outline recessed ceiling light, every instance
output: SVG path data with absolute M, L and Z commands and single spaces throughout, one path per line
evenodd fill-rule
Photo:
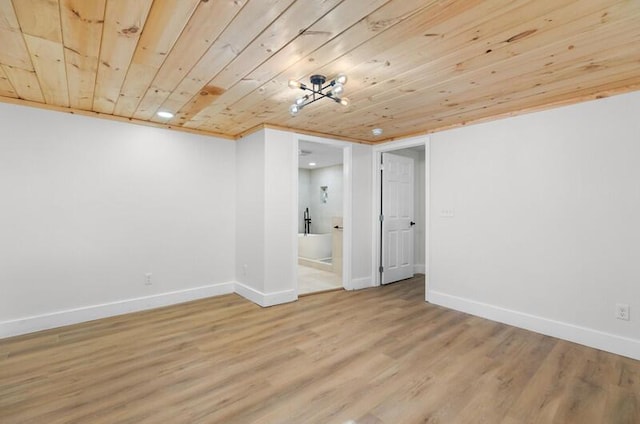
M 160 111 L 156 113 L 158 114 L 157 115 L 162 118 L 169 119 L 174 117 L 174 114 L 170 112 L 166 111 Z
M 383 131 L 383 129 L 379 128 L 374 128 L 373 130 L 372 128 L 372 133 L 374 136 L 378 136 L 382 135 Z
M 309 162 L 309 166 L 316 166 L 316 163 L 314 162 Z

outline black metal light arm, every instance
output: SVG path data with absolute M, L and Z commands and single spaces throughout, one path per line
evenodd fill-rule
M 326 97 L 331 99 L 339 103 L 341 99 L 333 96 L 331 93 L 324 93 L 323 91 L 328 87 L 332 86 L 334 84 L 328 84 L 327 86 L 322 88 L 318 90 L 311 89 L 305 86 L 301 86 L 300 89 L 304 91 L 308 91 L 313 93 L 314 95 L 313 97 L 305 96 L 308 99 L 303 103 L 297 105 L 301 108 L 315 102 L 316 101 Z M 318 97 L 314 96 L 317 95 Z
M 323 98 L 328 98 L 336 102 L 344 105 L 348 105 L 348 99 L 336 96 L 331 90 L 326 92 L 324 92 L 337 84 L 343 85 L 346 81 L 346 76 L 340 75 L 325 85 L 326 78 L 322 75 L 313 75 L 310 77 L 311 87 L 306 84 L 291 80 L 288 85 L 292 88 L 296 88 L 313 93 L 297 99 L 295 103 L 290 108 L 291 115 L 296 115 L 301 109 Z M 342 82 L 338 81 L 339 78 L 343 80 Z M 299 102 L 302 98 L 303 102 Z

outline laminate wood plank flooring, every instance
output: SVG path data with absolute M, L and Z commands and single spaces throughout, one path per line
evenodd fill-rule
M 0 340 L 0 423 L 336 423 L 340 424 L 465 423 L 519 424 L 523 423 L 640 424 L 640 362 L 425 303 L 423 276 L 386 286 L 354 292 L 336 291 L 301 298 L 298 302 L 264 309 L 233 294 Z

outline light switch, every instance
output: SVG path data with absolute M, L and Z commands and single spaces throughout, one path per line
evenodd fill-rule
M 441 218 L 442 217 L 446 217 L 451 218 L 449 217 L 454 217 L 455 213 L 454 214 L 454 209 L 450 208 L 448 209 L 442 209 L 440 213 Z

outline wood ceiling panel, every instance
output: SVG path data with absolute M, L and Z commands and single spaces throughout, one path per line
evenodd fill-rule
M 453 93 L 460 92 L 463 99 L 442 103 L 438 106 L 446 111 L 453 104 L 464 103 L 474 86 L 481 85 L 495 92 L 499 92 L 510 83 L 508 78 L 525 73 L 532 67 L 541 66 L 557 60 L 554 56 L 567 52 L 575 57 L 575 51 L 568 50 L 566 46 L 581 42 L 587 34 L 595 34 L 595 26 L 584 32 L 579 32 L 565 44 L 565 24 L 571 23 L 560 20 L 560 15 L 553 14 L 553 18 L 545 17 L 546 20 L 563 22 L 554 27 L 558 30 L 549 37 L 543 30 L 509 43 L 502 41 L 511 38 L 509 31 L 493 37 L 485 44 L 482 39 L 478 40 L 479 44 L 471 47 L 475 52 L 468 51 L 461 42 L 444 46 L 454 54 L 448 55 L 443 51 L 435 51 L 437 60 L 427 62 L 427 68 L 420 70 L 423 77 L 415 76 L 413 80 L 401 87 L 383 90 L 376 86 L 370 86 L 364 90 L 350 95 L 354 103 L 345 114 L 337 114 L 332 121 L 338 126 L 354 121 L 351 114 L 358 114 L 357 125 L 363 126 L 361 133 L 365 135 L 372 126 L 381 125 L 401 117 L 404 110 L 414 110 L 419 113 L 436 97 L 441 96 L 445 99 Z M 585 8 L 585 11 L 597 12 L 578 22 L 582 25 L 590 24 L 603 26 L 601 16 L 605 13 L 612 13 L 616 6 L 606 10 L 598 10 L 602 5 L 596 5 L 595 9 Z M 305 123 L 311 129 L 316 130 L 320 128 L 318 117 L 329 113 L 326 109 L 333 107 L 325 103 L 304 117 L 313 122 Z M 578 13 L 570 7 L 566 14 L 566 21 Z M 479 76 L 475 68 L 489 70 L 488 75 Z M 560 40 L 549 48 L 548 39 Z M 599 51 L 606 51 L 606 43 L 598 45 Z M 501 48 L 505 53 L 494 61 L 491 57 L 500 54 Z M 457 62 L 461 56 L 469 58 L 466 62 Z M 521 34 L 524 28 L 518 28 L 513 34 Z M 375 75 L 383 75 L 385 70 L 378 70 Z M 616 29 L 624 32 L 626 28 L 620 28 L 616 24 Z M 296 116 L 285 124 L 291 125 Z M 596 43 L 599 37 L 597 34 L 592 42 Z M 438 47 L 431 45 L 430 51 Z M 619 12 L 619 19 L 625 19 Z M 536 83 L 534 74 L 531 79 Z
M 539 87 L 534 87 L 522 93 L 505 95 L 503 99 L 495 99 L 489 103 L 479 101 L 469 105 L 462 111 L 451 111 L 447 114 L 441 113 L 432 120 L 427 119 L 430 123 L 430 128 L 426 128 L 425 132 L 433 132 L 437 130 L 452 128 L 463 125 L 517 115 L 524 112 L 543 110 L 553 106 L 563 105 L 600 98 L 640 89 L 640 80 L 637 76 L 637 65 L 632 64 L 620 75 L 624 79 L 611 83 L 609 74 L 601 71 L 582 78 L 581 80 L 574 83 L 563 81 L 556 82 L 549 88 L 551 92 L 542 93 Z M 420 115 L 394 121 L 395 132 L 398 138 L 416 133 L 410 128 L 424 127 L 425 115 Z M 547 93 L 546 97 L 540 96 Z M 589 85 L 585 89 L 584 85 Z
M 60 0 L 60 9 L 62 25 L 62 31 L 70 105 L 74 108 L 85 110 L 92 110 L 94 91 L 98 65 L 98 60 L 102 38 L 106 0 Z
M 469 96 L 474 100 L 463 105 L 459 104 L 457 108 L 451 108 L 453 113 L 442 113 L 440 109 L 434 108 L 432 112 L 438 111 L 441 116 L 451 116 L 481 109 L 487 109 L 489 105 L 497 107 L 504 104 L 518 104 L 518 102 L 532 98 L 539 99 L 547 99 L 551 102 L 555 102 L 555 97 L 565 92 L 569 93 L 602 85 L 611 79 L 611 68 L 615 66 L 623 80 L 628 77 L 638 63 L 636 59 L 630 58 L 622 53 L 612 50 L 610 54 L 602 57 L 597 62 L 586 58 L 582 64 L 578 64 L 566 62 L 557 66 L 552 70 L 542 72 L 542 78 L 549 80 L 533 84 L 524 79 L 513 79 L 506 85 L 503 93 L 496 95 L 480 88 L 472 91 Z M 541 100 L 539 104 L 544 104 L 546 100 Z
M 266 27 L 292 4 L 292 0 L 269 0 L 268 4 L 250 1 L 221 34 L 170 95 L 162 105 L 162 109 L 178 113 L 172 124 L 181 124 L 215 100 L 223 92 L 214 85 L 204 83 L 212 80 L 222 69 L 236 58 Z
M 431 33 L 440 35 L 423 39 L 423 44 L 414 44 L 411 49 L 409 43 L 397 49 L 386 49 L 384 55 L 376 57 L 357 66 L 351 72 L 368 83 L 360 89 L 349 87 L 349 95 L 352 100 L 352 105 L 344 116 L 335 119 L 350 119 L 347 114 L 365 112 L 370 104 L 380 105 L 379 111 L 385 115 L 383 104 L 387 100 L 402 97 L 417 100 L 419 90 L 424 90 L 436 83 L 442 83 L 461 76 L 471 71 L 470 66 L 464 66 L 464 61 L 460 61 L 460 57 L 471 58 L 479 57 L 487 59 L 486 64 L 494 64 L 493 55 L 496 44 L 505 44 L 504 40 L 527 31 L 503 19 L 504 15 L 495 15 L 497 8 L 482 14 L 484 20 L 468 21 L 469 26 L 460 25 L 453 28 L 448 21 L 443 21 L 433 27 Z M 549 10 L 539 5 L 552 2 L 542 2 L 530 3 L 513 10 L 506 9 L 506 13 L 525 13 L 529 16 L 543 15 Z M 414 56 L 420 56 L 422 64 L 412 69 L 404 65 Z M 320 108 L 327 108 L 326 104 L 309 112 L 309 120 L 325 112 Z M 504 26 L 497 26 L 496 21 L 505 22 Z M 447 27 L 452 28 L 451 32 L 443 32 Z M 491 34 L 485 38 L 483 34 Z M 426 98 L 418 101 L 426 102 Z
M 637 59 L 630 58 L 623 53 L 613 50 L 607 55 L 602 56 L 595 60 L 586 55 L 580 63 L 566 62 L 536 72 L 523 78 L 519 76 L 504 81 L 502 91 L 497 92 L 478 85 L 462 90 L 457 93 L 441 95 L 434 94 L 432 103 L 426 106 L 418 113 L 410 108 L 400 111 L 391 119 L 384 117 L 374 117 L 370 125 L 387 124 L 392 125 L 399 121 L 406 122 L 407 117 L 415 121 L 421 119 L 433 120 L 436 124 L 442 121 L 444 117 L 456 116 L 461 117 L 478 109 L 487 110 L 496 110 L 503 104 L 516 105 L 520 110 L 526 107 L 517 102 L 523 98 L 535 97 L 543 103 L 549 101 L 558 93 L 576 90 L 591 86 L 599 86 L 604 82 L 611 79 L 611 69 L 616 69 L 617 75 L 624 78 L 629 70 L 633 72 L 634 68 L 638 63 Z M 357 131 L 359 127 L 343 128 L 346 133 Z M 531 80 L 539 81 L 532 84 Z
M 177 128 L 236 136 L 262 124 L 370 142 L 380 141 L 369 133 L 373 126 L 385 128 L 384 140 L 543 107 L 640 88 L 640 2 L 631 0 L 329 0 L 319 2 L 315 0 L 0 0 L 0 97 L 23 99 L 55 107 L 111 115 L 116 119 L 129 119 Z M 293 119 L 287 109 L 300 92 L 286 88 L 289 77 L 306 82 L 311 74 L 321 73 L 330 77 L 345 71 L 350 77 L 344 94 L 353 102 L 348 109 L 327 100 L 312 104 Z M 155 116 L 158 109 L 178 113 L 169 121 Z
M 369 126 L 398 118 L 405 111 L 414 110 L 427 102 L 440 101 L 436 108 L 445 110 L 453 106 L 467 102 L 472 98 L 474 92 L 481 90 L 497 95 L 506 89 L 525 89 L 515 84 L 521 81 L 527 87 L 531 85 L 544 86 L 556 80 L 564 80 L 562 73 L 555 71 L 572 64 L 584 72 L 591 72 L 597 66 L 596 62 L 601 58 L 605 59 L 612 51 L 606 48 L 612 41 L 605 28 L 594 29 L 590 33 L 594 40 L 585 41 L 586 33 L 580 33 L 553 43 L 545 43 L 532 36 L 527 40 L 521 38 L 522 48 L 518 48 L 516 43 L 510 44 L 505 56 L 498 65 L 489 61 L 475 69 L 465 69 L 465 72 L 456 75 L 451 68 L 452 78 L 439 77 L 435 79 L 426 78 L 418 81 L 417 87 L 423 87 L 413 92 L 388 92 L 376 97 L 367 97 L 362 100 L 364 106 L 359 108 L 355 105 L 352 113 L 357 113 L 363 118 L 358 121 L 359 125 Z M 628 18 L 622 17 L 616 21 L 616 30 L 627 31 L 633 35 L 632 29 L 636 24 L 633 17 Z M 637 49 L 638 33 L 628 39 L 631 50 L 622 47 L 612 52 L 633 58 L 633 49 Z M 601 13 L 589 16 L 586 20 L 600 19 Z M 346 122 L 348 116 L 335 118 L 338 125 L 342 121 Z M 609 9 L 607 13 L 612 13 L 614 9 Z M 545 37 L 542 31 L 538 36 Z M 500 71 L 495 70 L 499 66 Z
M 166 0 L 162 2 L 154 2 L 148 17 L 148 22 L 142 34 L 138 44 L 130 67 L 115 108 L 115 114 L 123 116 L 132 116 L 173 46 L 184 29 L 185 24 L 194 12 L 201 0 Z
M 271 85 L 276 85 L 276 90 L 280 92 L 263 103 L 253 104 L 261 100 L 259 95 L 250 100 L 246 108 L 253 116 L 242 116 L 243 109 L 238 110 L 226 117 L 220 117 L 215 113 L 219 111 L 217 104 L 212 106 L 206 113 L 201 122 L 195 121 L 185 124 L 190 127 L 193 123 L 200 124 L 199 128 L 206 128 L 212 122 L 221 121 L 221 129 L 229 126 L 236 127 L 239 123 L 244 129 L 252 127 L 256 124 L 255 120 L 262 121 L 271 113 L 272 119 L 277 120 L 277 116 L 284 120 L 288 120 L 288 107 L 300 93 L 292 91 L 287 86 L 288 79 L 295 75 L 309 76 L 304 74 L 296 68 L 313 69 L 310 73 L 322 73 L 329 76 L 335 76 L 338 72 L 349 71 L 354 61 L 352 50 L 344 47 L 362 48 L 371 39 L 375 39 L 382 34 L 386 35 L 390 33 L 399 38 L 399 32 L 404 40 L 413 35 L 417 35 L 430 25 L 423 20 L 427 20 L 449 8 L 454 1 L 444 2 L 422 2 L 422 7 L 408 1 L 402 6 L 384 7 L 347 31 L 334 42 L 329 42 L 331 47 L 321 46 L 320 52 L 334 52 L 336 56 L 329 56 L 317 52 L 301 60 L 285 74 L 279 78 L 274 78 Z M 352 78 L 348 86 L 348 90 L 358 81 Z M 366 61 L 370 52 L 361 54 Z M 387 48 L 398 43 L 388 41 Z M 423 27 L 419 25 L 417 30 L 415 23 L 422 23 Z M 353 39 L 359 43 L 350 44 Z M 261 115 L 256 117 L 254 112 Z M 329 106 L 336 106 L 333 102 Z M 395 25 L 401 22 L 404 25 Z M 266 87 L 265 92 L 270 89 Z
M 425 120 L 429 123 L 428 131 L 449 126 L 454 122 L 464 123 L 473 122 L 492 115 L 501 116 L 510 111 L 519 111 L 533 109 L 545 104 L 559 104 L 563 97 L 567 99 L 594 98 L 598 90 L 609 91 L 625 87 L 633 83 L 624 79 L 633 75 L 636 60 L 613 54 L 609 61 L 619 67 L 622 83 L 610 84 L 608 88 L 603 86 L 610 78 L 610 70 L 605 67 L 587 71 L 584 66 L 564 64 L 565 68 L 555 72 L 554 82 L 547 84 L 532 83 L 525 79 L 509 81 L 503 85 L 503 92 L 489 94 L 480 87 L 467 93 L 464 104 L 454 104 L 447 108 L 437 101 L 419 111 L 411 110 L 399 114 L 392 120 L 388 121 L 389 127 L 393 127 L 395 134 L 402 135 L 402 130 L 424 124 Z M 357 128 L 345 128 L 345 133 L 356 132 Z M 636 86 L 640 81 L 636 77 Z
M 11 0 L 0 0 L 0 42 L 2 46 L 0 49 L 0 64 L 6 65 L 26 70 L 33 71 L 33 67 L 30 56 L 25 44 L 23 35 Z
M 162 104 L 205 53 L 238 13 L 244 8 L 246 1 L 234 0 L 223 0 L 212 2 L 200 2 L 195 12 L 182 33 L 139 104 L 134 115 L 137 119 L 150 120 Z M 203 80 L 201 87 L 205 84 Z
M 402 22 L 421 11 L 433 6 L 436 1 L 428 2 L 421 0 L 392 0 L 331 39 L 307 56 L 298 55 L 297 61 L 277 75 L 270 79 L 269 83 L 261 86 L 247 95 L 243 90 L 244 95 L 229 107 L 234 108 L 234 114 L 228 118 L 222 117 L 218 120 L 215 114 L 209 113 L 203 120 L 203 126 L 215 131 L 224 131 L 233 126 L 241 131 L 252 128 L 267 119 L 277 116 L 273 109 L 288 111 L 288 107 L 295 97 L 295 93 L 288 89 L 288 79 L 305 80 L 319 69 L 323 69 L 326 75 L 332 76 L 342 71 L 342 64 L 338 59 L 370 38 Z M 263 69 L 257 68 L 256 73 L 262 73 Z M 231 102 L 236 98 L 231 98 L 227 101 Z M 261 97 L 256 99 L 253 95 Z
M 34 70 L 26 70 L 18 67 L 14 67 L 6 65 L 2 65 L 3 70 L 17 93 L 19 98 L 39 103 L 45 103 L 44 97 L 36 74 Z
M 458 25 L 452 26 L 450 22 L 451 14 L 443 14 L 429 26 L 427 33 L 420 32 L 402 36 L 409 41 L 396 46 L 386 46 L 382 54 L 375 56 L 375 46 L 367 45 L 350 55 L 359 59 L 356 66 L 347 71 L 363 83 L 347 89 L 353 105 L 344 113 L 348 114 L 364 110 L 369 104 L 402 96 L 416 98 L 418 90 L 428 87 L 429 82 L 448 80 L 468 71 L 462 66 L 461 57 L 485 56 L 493 43 L 502 41 L 518 33 L 515 23 L 500 18 L 506 14 L 519 13 L 535 16 L 546 13 L 549 9 L 540 6 L 551 1 L 541 1 L 534 4 L 525 2 L 494 2 L 484 2 L 479 8 L 468 9 L 454 16 Z M 305 118 L 312 119 L 325 112 L 326 104 L 312 110 Z M 416 62 L 415 58 L 419 58 L 417 66 L 410 66 Z M 490 38 L 484 37 L 483 34 L 492 34 Z M 350 119 L 346 116 L 337 119 Z
M 58 0 L 13 0 L 13 4 L 23 33 L 26 34 L 55 42 L 61 43 L 62 39 L 61 26 Z
M 32 62 L 46 103 L 64 106 L 69 106 L 69 97 L 64 54 L 62 42 L 54 41 L 25 34 L 24 36 L 27 47 L 31 55 Z
M 226 92 L 226 88 L 215 83 L 213 79 L 247 49 L 262 34 L 268 30 L 269 25 L 280 17 L 292 4 L 292 0 L 272 0 L 269 8 L 265 9 L 262 4 L 255 2 L 250 2 L 226 29 L 197 64 L 193 68 L 163 105 L 163 108 L 178 113 L 171 123 L 181 124 L 186 122 L 221 96 Z
M 109 114 L 113 113 L 134 52 L 144 26 L 153 0 L 124 1 L 120 0 L 107 0 L 102 38 L 93 104 L 93 111 Z
M 543 88 L 536 84 L 525 88 L 518 86 L 519 91 L 510 90 L 498 95 L 493 94 L 472 98 L 476 93 L 469 93 L 465 98 L 466 102 L 462 105 L 453 102 L 448 109 L 437 103 L 419 112 L 398 113 L 392 120 L 380 119 L 376 120 L 376 125 L 383 121 L 388 133 L 395 137 L 413 133 L 413 129 L 417 127 L 425 127 L 425 131 L 432 131 L 439 128 L 446 128 L 452 126 L 456 123 L 464 124 L 478 121 L 491 116 L 502 116 L 511 111 L 522 111 L 536 109 L 545 104 L 564 104 L 563 98 L 578 101 L 595 98 L 599 90 L 607 91 L 627 87 L 633 84 L 637 90 L 640 79 L 630 80 L 625 80 L 620 84 L 607 84 L 611 77 L 610 71 L 605 68 L 596 72 L 585 72 L 584 67 L 579 67 L 575 69 L 569 69 L 556 73 L 556 79 L 563 75 L 567 79 L 557 80 L 547 85 Z M 614 60 L 622 78 L 631 77 L 637 72 L 637 61 L 625 58 Z M 361 131 L 361 126 L 341 129 L 341 136 L 353 137 Z M 428 127 L 424 126 L 425 121 L 430 123 Z
M 335 17 L 316 21 L 309 28 L 297 30 L 301 37 L 294 37 L 291 41 L 248 74 L 239 79 L 240 72 L 236 72 L 236 77 L 227 84 L 233 85 L 233 90 L 225 90 L 215 100 L 215 104 L 201 114 L 205 116 L 204 120 L 208 122 L 210 116 L 215 116 L 229 106 L 270 81 L 292 65 L 328 41 L 334 38 L 381 6 L 390 0 L 360 1 L 356 6 L 343 1 L 329 13 Z M 178 115 L 173 122 L 178 123 L 190 120 L 190 125 L 197 124 L 200 119 L 195 115 L 200 113 L 203 109 L 192 108 L 189 104 Z M 277 28 L 271 28 L 272 32 L 280 33 Z M 212 81 L 210 85 L 215 86 L 221 83 Z M 265 44 L 259 40 L 257 40 L 264 49 Z M 228 74 L 232 68 L 231 66 L 225 70 Z M 255 58 L 255 54 L 249 53 L 250 57 Z
M 14 5 L 16 13 L 24 38 L 44 99 L 46 103 L 69 107 L 69 100 L 66 71 L 62 41 L 61 22 L 58 0 L 15 0 Z
M 300 36 L 304 37 L 307 29 L 321 18 L 332 19 L 330 12 L 343 0 L 326 0 L 310 8 L 308 2 L 298 1 L 294 3 L 270 25 L 227 66 L 211 80 L 214 85 L 225 87 L 229 87 L 260 64 L 276 53 L 294 39 Z
M 479 15 L 490 22 L 492 17 L 498 12 L 502 13 L 520 2 L 484 2 L 479 5 L 472 2 L 451 2 L 438 2 L 407 20 L 404 25 L 394 27 L 358 46 L 337 60 L 319 68 L 320 74 L 335 75 L 339 70 L 352 76 L 346 87 L 346 94 L 352 101 L 358 99 L 352 94 L 359 93 L 368 88 L 375 93 L 391 89 L 424 74 L 426 68 L 432 66 L 432 60 L 427 60 L 429 56 L 436 57 L 452 53 L 454 43 L 450 43 L 439 51 L 433 49 L 434 40 L 439 41 L 444 39 L 445 34 L 436 32 L 442 30 L 441 26 L 450 26 L 447 21 L 456 16 L 458 24 L 454 30 L 459 32 L 472 27 L 460 44 L 470 41 L 478 33 Z M 306 120 L 316 122 L 327 113 L 350 113 L 355 108 L 343 109 L 330 102 L 314 105 L 313 109 L 294 118 L 288 118 L 288 107 L 300 92 L 287 90 L 287 80 L 280 81 L 280 92 L 288 95 L 263 106 L 262 110 L 289 125 L 295 126 L 297 121 Z M 235 124 L 245 129 L 258 124 L 245 116 L 234 114 Z M 422 66 L 414 65 L 418 58 L 425 60 L 426 64 Z M 408 72 L 411 74 L 403 79 L 402 72 Z M 397 39 L 405 40 L 402 44 L 394 43 Z
M 0 0 L 0 43 L 2 47 L 0 51 L 0 82 L 1 88 L 0 96 L 12 98 L 19 98 L 37 102 L 44 103 L 44 99 L 24 38 L 11 0 Z
M 18 95 L 6 74 L 5 73 L 2 67 L 0 67 L 0 96 L 8 97 L 17 99 Z

